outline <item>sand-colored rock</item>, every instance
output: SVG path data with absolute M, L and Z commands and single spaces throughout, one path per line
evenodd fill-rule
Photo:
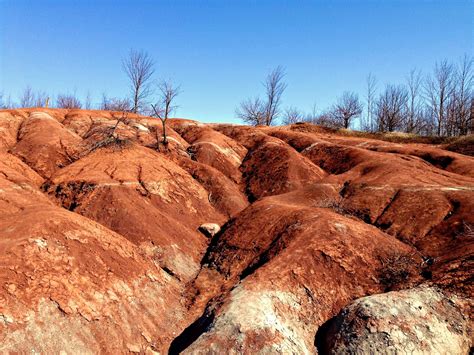
M 469 321 L 463 314 L 463 301 L 453 296 L 446 296 L 435 288 L 419 287 L 407 290 L 369 296 L 358 299 L 347 306 L 333 319 L 327 323 L 324 329 L 317 336 L 317 343 L 320 353 L 337 354 L 367 354 L 371 353 L 388 354 L 402 353 L 421 354 L 468 354 L 471 348 L 471 331 Z

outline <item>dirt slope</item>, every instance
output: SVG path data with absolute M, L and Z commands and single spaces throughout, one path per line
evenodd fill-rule
M 403 351 L 407 345 L 414 352 L 430 349 L 443 353 L 466 353 L 472 345 L 472 314 L 474 235 L 474 158 L 427 144 L 402 144 L 337 134 L 316 126 L 254 127 L 221 124 L 207 125 L 190 120 L 172 119 L 168 125 L 169 145 L 160 144 L 161 123 L 151 118 L 118 112 L 42 109 L 0 110 L 0 352 L 85 353 L 296 353 L 300 354 L 354 352 L 386 346 L 387 351 Z M 203 223 L 218 224 L 222 229 L 211 238 L 199 231 Z M 403 328 L 407 324 L 432 326 L 434 333 Z M 400 324 L 391 322 L 395 311 Z M 445 321 L 445 314 L 455 317 Z

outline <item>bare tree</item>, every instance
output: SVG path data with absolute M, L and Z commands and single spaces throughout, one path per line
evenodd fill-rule
M 420 70 L 412 69 L 409 74 L 406 80 L 408 89 L 408 105 L 405 126 L 405 131 L 408 133 L 419 133 L 422 128 L 423 124 L 422 111 L 422 103 L 420 99 L 420 93 L 422 86 L 422 75 Z
M 285 110 L 283 120 L 283 124 L 288 125 L 293 124 L 298 122 L 302 122 L 306 120 L 306 115 L 295 107 L 291 106 L 292 107 L 289 107 Z
M 49 96 L 44 92 L 37 92 L 35 96 L 34 94 L 35 107 L 47 107 L 49 104 Z
M 311 111 L 304 116 L 303 121 L 311 123 L 316 124 L 316 119 L 318 116 L 318 111 L 316 103 L 313 103 Z
M 333 120 L 335 125 L 339 127 L 343 127 L 347 129 L 350 126 L 352 119 L 357 117 L 361 115 L 363 107 L 359 100 L 358 95 L 355 93 L 346 91 L 338 100 L 336 104 L 331 108 L 330 115 Z
M 436 63 L 433 77 L 428 77 L 426 81 L 426 86 L 425 90 L 432 116 L 435 118 L 437 125 L 437 135 L 440 136 L 445 133 L 444 129 L 446 125 L 447 117 L 447 103 L 454 90 L 453 83 L 453 66 L 444 60 L 439 63 Z
M 465 55 L 461 60 L 456 71 L 454 93 L 454 118 L 458 135 L 465 135 L 468 133 L 472 118 L 471 111 L 471 105 L 474 93 L 473 86 L 473 58 Z
M 88 110 L 92 109 L 92 100 L 91 96 L 90 91 L 87 91 L 87 92 L 85 100 L 84 108 Z
M 33 107 L 35 102 L 35 96 L 31 87 L 29 86 L 27 86 L 23 91 L 23 92 L 20 97 L 20 107 L 25 108 Z
M 266 91 L 266 98 L 267 100 L 265 106 L 265 125 L 269 126 L 275 122 L 278 117 L 280 113 L 280 109 L 281 99 L 283 93 L 287 86 L 283 81 L 285 74 L 283 67 L 279 66 L 268 75 L 264 84 Z
M 397 86 L 393 85 L 387 85 L 384 91 L 380 96 L 376 103 L 376 114 L 378 130 L 381 132 L 390 132 L 394 131 L 402 126 L 406 116 L 406 111 L 408 100 L 408 93 L 405 87 L 400 85 Z
M 135 50 L 131 49 L 127 58 L 122 61 L 123 68 L 130 81 L 132 97 L 132 112 L 136 113 L 143 109 L 145 102 L 150 96 L 152 94 L 151 87 L 151 80 L 154 73 L 154 62 L 147 52 Z
M 160 93 L 158 100 L 154 105 L 152 103 L 153 115 L 160 119 L 162 123 L 162 143 L 166 146 L 168 142 L 166 134 L 166 121 L 168 120 L 169 116 L 177 107 L 177 106 L 173 104 L 174 101 L 179 94 L 180 90 L 179 86 L 174 86 L 171 81 L 162 81 L 159 85 L 158 89 Z M 159 142 L 158 136 L 156 141 Z
M 5 109 L 11 109 L 16 107 L 16 104 L 12 101 L 10 93 L 8 96 L 6 96 L 2 93 L 0 93 L 0 108 Z
M 256 97 L 255 99 L 248 99 L 244 101 L 240 104 L 240 107 L 236 109 L 236 115 L 245 122 L 256 126 L 259 125 L 263 125 L 265 121 L 265 107 L 260 98 Z
M 375 76 L 369 73 L 366 80 L 367 90 L 367 94 L 366 98 L 367 102 L 367 111 L 366 120 L 361 126 L 362 129 L 368 131 L 375 131 L 375 125 L 373 117 L 375 96 L 377 88 L 377 80 Z
M 119 111 L 123 112 L 132 110 L 131 109 L 131 105 L 129 99 L 113 98 L 108 98 L 105 92 L 102 96 L 102 102 L 100 106 L 101 111 L 102 110 L 111 111 Z
M 274 124 L 280 113 L 281 98 L 283 93 L 286 88 L 286 84 L 282 81 L 285 75 L 284 70 L 281 66 L 279 66 L 268 74 L 264 83 L 263 82 L 266 92 L 266 99 L 264 102 L 258 97 L 241 102 L 240 107 L 236 109 L 236 115 L 245 122 L 255 125 L 265 125 L 269 126 Z
M 71 109 L 78 109 L 82 108 L 82 104 L 78 98 L 74 95 L 70 94 L 59 94 L 57 98 L 56 103 L 56 107 L 60 108 Z
M 336 128 L 340 128 L 341 126 L 336 124 L 336 122 L 334 119 L 331 111 L 325 111 L 318 114 L 314 115 L 311 121 L 314 124 L 320 125 L 325 127 Z

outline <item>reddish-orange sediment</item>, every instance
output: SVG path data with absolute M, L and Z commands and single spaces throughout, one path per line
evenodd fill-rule
M 122 114 L 117 112 L 47 109 L 0 110 L 0 352 L 143 353 L 157 352 L 220 353 L 310 353 L 343 349 L 370 349 L 370 333 L 350 328 L 360 341 L 340 343 L 348 336 L 350 320 L 359 318 L 360 297 L 383 293 L 383 297 L 368 298 L 373 316 L 384 313 L 378 308 L 381 301 L 395 299 L 408 324 L 418 324 L 404 305 L 426 294 L 433 298 L 425 301 L 435 314 L 453 314 L 461 325 L 456 337 L 459 350 L 471 345 L 472 257 L 474 250 L 474 158 L 427 144 L 403 144 L 338 134 L 316 126 L 254 127 L 220 124 L 202 124 L 192 120 L 174 119 L 168 121 L 169 144 L 160 144 L 161 123 L 155 119 L 131 114 L 110 134 Z M 198 229 L 204 223 L 218 224 L 222 229 L 210 239 Z M 427 349 L 453 350 L 428 337 L 419 342 Z

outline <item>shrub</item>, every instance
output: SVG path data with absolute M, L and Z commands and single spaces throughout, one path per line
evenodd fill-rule
M 349 216 L 354 216 L 354 211 L 347 205 L 346 200 L 344 197 L 340 196 L 335 197 L 327 196 L 315 204 L 315 207 L 326 208 L 332 209 L 335 212 L 342 215 Z
M 471 134 L 471 135 L 460 137 L 453 142 L 445 146 L 445 149 L 451 151 L 466 155 L 473 156 L 474 156 L 474 134 Z
M 380 257 L 381 267 L 379 271 L 379 278 L 381 283 L 388 289 L 396 288 L 408 281 L 418 267 L 417 263 L 411 254 L 410 255 L 394 251 L 384 257 Z

